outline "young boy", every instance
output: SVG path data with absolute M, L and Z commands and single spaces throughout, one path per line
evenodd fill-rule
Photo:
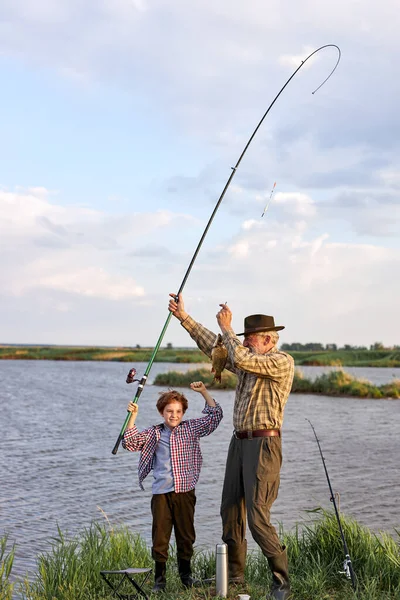
M 214 401 L 202 381 L 190 383 L 191 390 L 201 393 L 207 404 L 202 411 L 207 416 L 183 421 L 183 417 L 188 407 L 188 402 L 184 395 L 173 390 L 161 394 L 156 405 L 159 412 L 164 417 L 164 422 L 150 427 L 140 432 L 134 424 L 138 411 L 138 404 L 130 402 L 127 408 L 131 415 L 127 425 L 122 443 L 124 448 L 131 451 L 141 451 L 138 470 L 140 487 L 147 474 L 153 469 L 153 478 L 151 508 L 153 517 L 152 532 L 152 556 L 155 562 L 155 584 L 152 592 L 162 592 L 166 585 L 166 564 L 171 533 L 174 526 L 176 542 L 179 574 L 183 585 L 188 588 L 193 586 L 191 567 L 191 561 L 195 539 L 194 516 L 196 499 L 195 490 L 202 464 L 202 457 L 199 439 L 212 433 L 218 426 L 223 416 L 221 406 Z

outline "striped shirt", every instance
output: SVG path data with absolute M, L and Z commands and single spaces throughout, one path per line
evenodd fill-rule
M 200 447 L 200 438 L 211 434 L 218 426 L 223 416 L 222 408 L 217 402 L 215 406 L 206 405 L 202 412 L 207 416 L 183 421 L 171 431 L 170 444 L 171 461 L 175 493 L 187 492 L 195 488 L 198 481 L 203 460 Z M 156 448 L 161 436 L 161 432 L 164 427 L 163 422 L 139 432 L 136 426 L 125 431 L 121 446 L 130 451 L 141 451 L 138 469 L 140 489 L 144 489 L 142 483 L 153 468 Z
M 292 357 L 274 347 L 265 354 L 257 354 L 245 347 L 237 336 L 231 331 L 222 333 L 222 338 L 228 353 L 226 368 L 237 375 L 238 379 L 236 390 L 233 414 L 233 425 L 235 430 L 281 429 L 283 421 L 284 408 L 291 390 L 294 374 L 294 361 Z M 188 316 L 181 324 L 187 330 L 198 346 L 207 356 L 211 357 L 211 351 L 216 339 L 216 334 L 207 329 Z

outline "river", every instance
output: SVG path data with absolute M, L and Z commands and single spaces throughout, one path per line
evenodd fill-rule
M 139 489 L 137 478 L 138 454 L 126 452 L 121 448 L 116 456 L 110 454 L 126 416 L 126 406 L 136 390 L 125 383 L 127 371 L 134 365 L 141 375 L 146 365 L 105 362 L 0 361 L 1 391 L 1 440 L 0 534 L 8 533 L 10 542 L 17 543 L 13 572 L 17 577 L 35 571 L 37 553 L 49 549 L 52 537 L 57 536 L 57 524 L 64 532 L 77 533 L 94 520 L 103 520 L 105 512 L 112 525 L 124 524 L 150 542 L 151 524 L 150 510 L 151 478 L 146 479 L 144 492 Z M 400 402 L 393 400 L 371 400 L 292 394 L 288 400 L 283 431 L 283 462 L 280 493 L 272 511 L 273 522 L 288 529 L 307 518 L 307 510 L 319 506 L 330 508 L 329 490 L 315 438 L 306 418 L 312 421 L 320 440 L 334 491 L 340 492 L 340 510 L 376 531 L 383 530 L 392 532 L 399 527 L 398 504 L 400 481 L 398 465 L 400 454 Z M 225 460 L 232 429 L 233 391 L 214 391 L 214 397 L 224 408 L 224 418 L 218 430 L 202 441 L 204 464 L 197 490 L 196 523 L 197 547 L 211 549 L 220 541 L 219 505 Z M 173 370 L 186 371 L 199 365 L 155 363 L 139 403 L 138 428 L 144 428 L 161 420 L 154 406 L 160 390 L 151 383 L 157 373 Z M 400 377 L 400 369 L 348 368 L 348 372 L 378 384 Z M 189 401 L 188 418 L 199 416 L 204 403 L 199 394 L 186 390 Z M 307 367 L 302 370 L 308 378 L 330 369 L 322 367 Z M 249 535 L 249 547 L 254 546 Z

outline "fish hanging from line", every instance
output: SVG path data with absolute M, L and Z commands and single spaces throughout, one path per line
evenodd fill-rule
M 263 217 L 268 208 L 273 194 L 275 189 L 276 183 L 275 181 L 271 191 L 268 201 L 261 216 L 262 217 Z
M 226 348 L 223 343 L 221 334 L 218 334 L 217 338 L 211 351 L 212 369 L 213 374 L 214 372 L 214 378 L 213 383 L 217 382 L 221 383 L 221 374 L 225 367 L 227 361 L 228 353 Z

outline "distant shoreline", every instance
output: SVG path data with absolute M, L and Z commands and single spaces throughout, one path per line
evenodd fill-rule
M 126 362 L 132 363 L 149 361 L 153 351 L 153 347 L 115 347 L 36 345 L 22 345 L 0 344 L 0 360 L 48 360 L 71 361 L 103 361 Z M 389 368 L 400 367 L 400 351 L 387 349 L 379 350 L 359 350 L 355 349 L 345 350 L 340 350 L 333 351 L 291 351 L 287 352 L 294 358 L 296 366 L 377 367 Z M 175 348 L 170 345 L 159 349 L 154 362 L 187 363 L 209 363 L 209 358 L 196 348 Z
M 400 379 L 378 386 L 364 380 L 358 379 L 340 369 L 335 370 L 321 375 L 314 380 L 307 379 L 296 369 L 291 393 L 311 394 L 340 397 L 349 397 L 379 399 L 400 399 Z M 215 383 L 212 372 L 208 369 L 189 370 L 184 373 L 173 371 L 158 374 L 154 380 L 153 385 L 172 387 L 189 387 L 190 382 L 201 380 L 211 389 L 217 389 L 232 390 L 236 388 L 237 380 L 236 375 L 226 370 L 222 371 L 221 384 Z

